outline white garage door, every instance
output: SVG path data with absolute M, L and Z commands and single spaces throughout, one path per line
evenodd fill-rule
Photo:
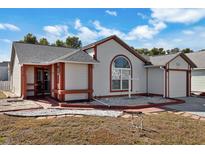
M 170 71 L 169 74 L 169 97 L 183 97 L 187 95 L 187 84 L 186 86 L 187 82 L 187 75 L 185 71 Z
M 195 70 L 197 71 L 192 71 L 192 76 L 191 81 L 192 79 L 191 89 L 192 91 L 196 91 L 205 92 L 205 70 Z

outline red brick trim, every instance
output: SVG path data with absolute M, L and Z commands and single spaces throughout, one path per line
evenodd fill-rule
M 34 66 L 34 96 L 37 96 L 37 68 L 38 67 Z
M 129 61 L 131 69 L 131 79 L 133 77 L 133 73 L 132 64 L 130 60 L 127 56 L 120 54 L 118 55 L 117 55 L 111 60 L 110 65 L 110 92 L 128 92 L 128 90 L 113 90 L 112 87 L 112 64 L 114 60 L 118 57 L 123 57 Z M 131 81 L 131 92 L 133 88 L 133 81 Z
M 60 62 L 60 90 L 64 90 L 65 88 L 65 63 Z M 64 101 L 65 99 L 65 95 L 61 94 L 59 94 L 59 99 L 60 101 Z
M 22 65 L 24 66 L 21 66 L 21 96 L 22 98 L 26 98 L 27 96 L 27 80 L 26 67 L 27 69 L 26 65 Z
M 143 108 L 158 107 L 164 107 L 162 106 L 167 105 L 176 104 L 185 103 L 185 101 L 183 100 L 168 98 L 171 100 L 169 101 L 164 103 L 154 104 L 138 105 L 134 106 L 124 105 L 125 106 L 119 105 L 112 106 L 100 105 L 89 104 L 81 103 L 76 104 L 74 103 L 75 104 L 69 103 L 71 104 L 67 103 L 60 103 L 60 106 L 63 107 L 72 107 L 83 108 L 87 108 L 104 109 L 112 109 L 116 110 L 131 109 L 139 109 Z
M 52 92 L 57 93 L 61 95 L 70 94 L 74 94 L 87 93 L 92 93 L 93 91 L 94 90 L 84 89 L 80 89 L 66 90 L 61 90 L 53 89 Z
M 88 64 L 88 92 L 89 90 L 88 94 L 88 98 L 89 100 L 92 99 L 93 95 L 93 65 L 92 64 Z
M 54 89 L 57 89 L 57 82 L 58 84 L 57 77 L 57 64 L 54 64 Z M 54 93 L 54 98 L 56 98 L 57 100 L 58 95 L 57 97 L 57 93 Z
M 52 91 L 51 90 L 53 89 L 52 86 L 52 65 L 50 65 L 49 68 L 50 72 L 49 70 L 50 74 L 50 95 L 52 96 Z

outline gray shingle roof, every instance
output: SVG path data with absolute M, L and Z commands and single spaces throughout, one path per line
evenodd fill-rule
M 4 66 L 8 67 L 9 63 L 8 61 L 2 61 L 4 62 L 0 62 L 0 66 Z
M 205 51 L 198 51 L 200 52 L 195 52 L 186 54 L 197 66 L 199 68 L 205 68 Z
M 81 50 L 77 50 L 79 51 L 72 53 L 74 54 L 69 54 L 69 55 L 59 59 L 56 61 L 66 61 L 75 62 L 90 63 L 96 63 L 97 61 L 95 60 L 89 55 L 83 51 Z
M 155 66 L 163 66 L 175 57 L 181 53 L 175 53 L 177 54 L 173 54 L 158 56 L 150 56 L 149 59 L 151 63 Z
M 92 57 L 85 53 L 78 51 L 79 52 L 75 52 L 80 49 L 77 49 L 61 47 L 48 46 L 42 45 L 30 44 L 15 42 L 14 41 L 13 46 L 14 48 L 19 60 L 20 64 L 26 64 L 31 63 L 36 64 L 47 63 L 55 61 L 57 59 L 66 55 L 70 55 L 75 54 L 72 56 L 65 57 L 64 61 L 69 61 L 69 59 L 73 61 L 82 62 L 96 62 L 96 61 L 92 59 Z

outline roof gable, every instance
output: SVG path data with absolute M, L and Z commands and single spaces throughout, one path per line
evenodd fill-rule
M 92 48 L 93 48 L 102 44 L 113 39 L 114 40 L 127 50 L 138 58 L 145 63 L 149 63 L 150 62 L 146 60 L 143 56 L 138 53 L 128 45 L 122 40 L 118 37 L 116 35 L 112 35 L 112 36 L 106 38 L 90 44 L 86 46 L 83 47 L 82 50 L 86 50 Z
M 151 62 L 153 66 L 164 66 L 171 62 L 172 61 L 179 56 L 181 57 L 189 64 L 194 68 L 197 67 L 195 63 L 188 57 L 183 53 L 180 52 L 180 53 L 171 54 L 167 55 L 155 56 L 151 56 L 149 57 L 150 61 Z
M 14 42 L 12 48 L 12 54 L 15 50 L 15 52 L 19 60 L 19 63 L 22 64 L 47 64 L 54 63 L 60 61 L 68 62 L 73 61 L 71 62 L 86 63 L 95 63 L 98 61 L 93 60 L 91 56 L 78 49 L 62 47 L 58 47 L 42 45 Z M 12 62 L 12 57 L 11 60 Z

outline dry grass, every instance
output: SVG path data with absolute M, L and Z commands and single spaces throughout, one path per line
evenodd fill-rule
M 131 119 L 118 118 L 98 117 L 86 116 L 82 118 L 76 117 L 70 117 L 51 119 L 39 120 L 31 118 L 19 118 L 11 117 L 0 115 L 0 144 L 205 144 L 205 122 L 199 121 L 177 115 L 166 113 L 161 113 L 157 115 L 150 115 L 144 117 L 144 130 L 140 131 L 134 128 L 131 123 Z
M 6 98 L 6 95 L 2 92 L 0 90 L 0 99 Z

